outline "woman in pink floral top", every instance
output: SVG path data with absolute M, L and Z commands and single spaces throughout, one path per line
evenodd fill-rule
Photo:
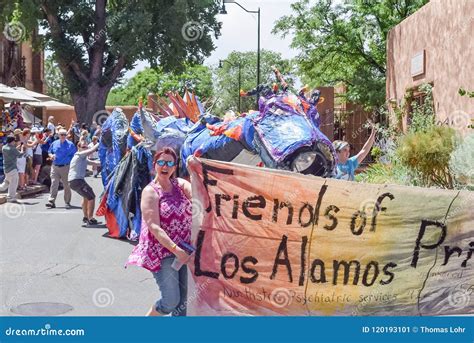
M 127 264 L 131 264 L 143 267 L 151 271 L 160 289 L 162 297 L 152 306 L 147 315 L 165 315 L 170 313 L 174 316 L 186 316 L 187 280 L 187 265 L 189 255 L 178 245 L 183 242 L 190 244 L 192 219 L 191 186 L 189 182 L 174 176 L 176 168 L 177 157 L 173 149 L 165 148 L 154 155 L 154 167 L 157 175 L 152 182 L 144 188 L 141 199 L 142 225 L 139 243 L 134 249 L 128 260 Z M 175 259 L 184 264 L 178 271 L 170 267 Z

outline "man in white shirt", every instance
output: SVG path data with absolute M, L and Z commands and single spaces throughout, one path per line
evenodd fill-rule
M 55 126 L 53 122 L 54 120 L 54 116 L 50 116 L 48 119 L 48 121 L 47 128 L 51 130 L 51 133 L 54 137 L 55 131 Z

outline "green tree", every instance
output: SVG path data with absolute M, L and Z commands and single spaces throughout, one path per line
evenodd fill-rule
M 216 105 L 214 106 L 213 113 L 217 115 L 221 115 L 228 110 L 238 111 L 239 87 L 238 83 L 239 75 L 239 70 L 238 65 L 241 64 L 241 89 L 247 91 L 256 87 L 256 65 L 257 56 L 256 52 L 241 52 L 233 51 L 226 57 L 221 66 L 216 69 L 215 92 Z M 293 82 L 291 62 L 289 60 L 283 59 L 280 53 L 267 50 L 261 50 L 261 83 L 270 85 L 276 81 L 274 74 L 272 70 L 272 66 L 276 66 L 284 76 L 286 81 L 291 85 Z M 246 112 L 250 109 L 255 109 L 256 101 L 255 97 L 241 97 L 241 111 Z
M 44 62 L 45 77 L 45 81 L 47 86 L 47 90 L 46 94 L 54 98 L 63 103 L 72 104 L 72 102 L 70 94 L 63 76 L 57 64 L 52 57 L 47 57 Z
M 98 0 L 94 1 L 82 0 L 0 0 L 3 8 L 0 24 L 16 22 L 21 24 L 28 32 L 34 32 L 39 22 L 44 32 L 42 39 L 43 46 L 51 51 L 66 81 L 79 121 L 90 123 L 95 112 L 104 109 L 108 93 L 125 72 L 132 69 L 138 60 L 148 61 L 152 67 L 160 67 L 166 70 L 179 70 L 185 61 L 191 64 L 199 64 L 214 48 L 212 34 L 216 37 L 220 34 L 220 24 L 215 20 L 220 6 L 217 0 Z M 29 38 L 26 34 L 23 39 Z
M 168 91 L 176 91 L 182 96 L 186 87 L 191 90 L 202 99 L 206 99 L 212 96 L 213 89 L 212 80 L 212 73 L 209 67 L 201 65 L 195 65 L 193 66 L 187 66 L 183 72 L 179 73 L 164 72 L 158 69 L 147 68 L 139 72 L 123 85 L 111 90 L 107 100 L 107 105 L 136 105 L 139 97 L 143 97 L 145 101 L 149 92 L 155 93 L 161 96 L 165 96 Z
M 386 45 L 389 30 L 429 1 L 427 0 L 353 0 L 337 3 L 330 0 L 324 0 L 313 2 L 306 0 L 301 0 L 292 4 L 293 14 L 280 18 L 275 25 L 273 32 L 283 35 L 293 34 L 292 47 L 300 50 L 297 61 L 302 80 L 312 86 L 327 85 L 334 85 L 342 81 L 348 86 L 347 96 L 348 100 L 360 103 L 368 107 L 383 105 L 385 98 Z

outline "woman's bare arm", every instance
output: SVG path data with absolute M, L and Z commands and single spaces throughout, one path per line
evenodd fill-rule
M 177 178 L 178 184 L 185 194 L 188 199 L 191 200 L 192 200 L 192 189 L 191 184 L 190 182 L 186 180 L 181 178 Z
M 144 220 L 153 236 L 157 239 L 159 243 L 167 249 L 175 254 L 180 261 L 186 260 L 188 256 L 182 249 L 173 242 L 166 232 L 161 228 L 160 223 L 160 217 L 158 208 L 159 204 L 159 197 L 155 190 L 151 186 L 147 186 L 143 191 L 141 201 L 142 220 Z
M 202 166 L 198 160 L 195 156 L 190 156 L 187 160 L 187 167 L 189 172 L 191 176 L 191 178 L 197 178 L 197 175 L 200 174 L 202 175 L 203 171 L 202 170 Z M 210 204 L 210 202 L 209 195 L 203 183 L 201 182 L 196 182 L 196 189 L 198 193 L 194 197 L 200 196 L 204 201 L 203 208 L 208 208 Z

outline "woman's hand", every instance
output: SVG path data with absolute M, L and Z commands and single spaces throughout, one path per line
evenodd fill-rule
M 188 170 L 188 171 L 196 173 L 202 173 L 202 166 L 197 157 L 193 155 L 192 155 L 188 157 L 186 162 Z
M 187 264 L 190 260 L 190 255 L 187 254 L 184 250 L 179 247 L 176 247 L 173 252 L 176 257 L 183 265 Z

